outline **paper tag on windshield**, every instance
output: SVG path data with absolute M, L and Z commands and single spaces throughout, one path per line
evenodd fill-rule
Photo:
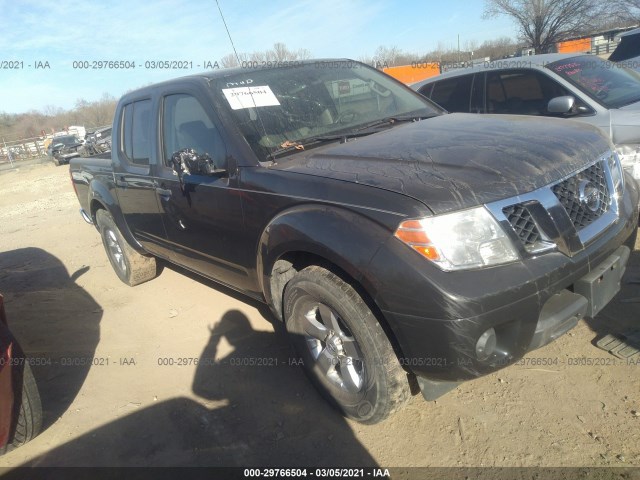
M 230 105 L 233 110 L 257 107 L 272 106 L 281 105 L 269 86 L 250 86 L 248 87 L 242 87 L 223 89 L 222 90 Z

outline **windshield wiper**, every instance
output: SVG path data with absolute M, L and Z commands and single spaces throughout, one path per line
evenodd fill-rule
M 392 125 L 396 123 L 411 122 L 415 122 L 434 117 L 439 115 L 437 114 L 431 114 L 427 115 L 410 115 L 390 116 L 362 126 L 356 130 L 358 132 L 384 125 Z
M 364 131 L 360 132 L 356 131 L 357 132 L 348 132 L 340 134 L 336 134 L 322 135 L 306 138 L 299 141 L 287 141 L 280 145 L 280 147 L 269 154 L 272 159 L 287 153 L 305 150 L 307 146 L 331 142 L 339 140 L 343 143 L 350 138 L 360 137 L 372 134 L 374 131 Z
M 377 127 L 404 122 L 414 122 L 433 117 L 438 116 L 438 114 L 430 114 L 428 115 L 417 115 L 395 116 L 387 117 L 365 125 L 353 130 L 348 130 L 342 133 L 324 135 L 320 135 L 303 139 L 299 141 L 286 141 L 275 150 L 269 154 L 272 160 L 279 156 L 296 151 L 304 151 L 308 146 L 340 140 L 344 143 L 351 138 L 366 136 L 381 131 Z

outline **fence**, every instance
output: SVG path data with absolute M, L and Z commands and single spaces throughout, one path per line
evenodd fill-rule
M 45 140 L 40 137 L 34 137 L 25 139 L 11 141 L 7 141 L 3 138 L 0 144 L 0 163 L 9 163 L 13 165 L 14 163 L 19 161 L 46 157 L 47 154 L 45 146 Z

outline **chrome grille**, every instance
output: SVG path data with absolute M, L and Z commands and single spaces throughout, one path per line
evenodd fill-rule
M 614 190 L 611 169 L 618 166 L 611 164 L 612 152 L 607 151 L 596 162 L 563 180 L 520 195 L 486 204 L 485 205 L 499 222 L 502 228 L 514 241 L 514 245 L 525 259 L 550 250 L 554 250 L 571 257 L 582 251 L 596 238 L 619 218 L 618 192 Z
M 525 247 L 533 247 L 537 243 L 541 236 L 539 231 L 528 209 L 522 205 L 518 204 L 503 208 L 503 213 L 507 218 L 513 229 L 518 236 Z
M 610 197 L 604 169 L 600 161 L 590 167 L 556 185 L 551 189 L 567 212 L 575 228 L 579 230 L 587 226 L 604 214 L 609 209 Z

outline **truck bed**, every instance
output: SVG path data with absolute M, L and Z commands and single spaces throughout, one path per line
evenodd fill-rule
M 90 213 L 90 184 L 96 181 L 108 185 L 113 184 L 113 169 L 111 159 L 111 152 L 107 152 L 89 157 L 81 157 L 75 158 L 70 161 L 70 175 L 80 203 L 83 210 Z

